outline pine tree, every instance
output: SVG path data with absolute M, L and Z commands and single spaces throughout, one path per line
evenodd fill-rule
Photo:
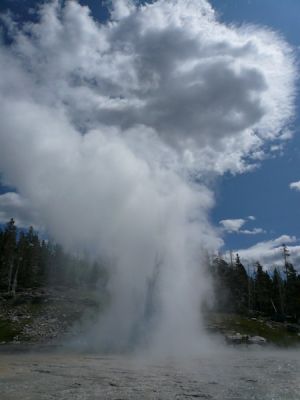
M 291 263 L 286 263 L 286 313 L 291 316 L 296 320 L 297 318 L 297 308 L 296 304 L 299 299 L 298 291 L 299 289 L 297 275 L 296 271 L 294 267 Z
M 1 261 L 2 268 L 1 277 L 1 281 L 3 289 L 6 285 L 7 292 L 11 292 L 12 288 L 14 272 L 15 272 L 16 252 L 17 236 L 17 229 L 15 225 L 15 221 L 12 217 L 6 225 L 3 234 L 2 238 Z
M 272 297 L 273 307 L 276 314 L 280 314 L 282 317 L 284 314 L 284 299 L 283 294 L 284 286 L 283 281 L 277 269 L 278 268 L 275 268 L 273 273 L 272 284 Z
M 248 288 L 248 276 L 244 266 L 241 262 L 238 254 L 236 254 L 235 263 L 233 267 L 233 282 L 234 298 L 236 306 L 236 311 L 240 312 L 244 312 L 248 307 L 248 297 L 249 293 Z
M 256 264 L 255 288 L 255 308 L 259 311 L 265 313 L 269 315 L 272 313 L 272 304 L 271 300 L 272 286 L 272 282 L 268 272 L 263 271 L 262 265 L 258 261 Z

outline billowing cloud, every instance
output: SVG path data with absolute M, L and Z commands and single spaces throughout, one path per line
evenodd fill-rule
M 88 9 L 80 6 L 75 2 L 70 2 L 62 9 L 56 1 L 41 8 L 41 23 L 26 26 L 26 30 L 15 33 L 15 43 L 9 50 L 1 48 L 2 65 L 7 71 L 2 87 L 2 92 L 18 97 L 20 103 L 25 98 L 56 113 L 63 110 L 69 122 L 82 132 L 86 133 L 100 127 L 124 131 L 136 127 L 148 127 L 166 143 L 177 149 L 186 162 L 198 168 L 222 173 L 226 170 L 240 171 L 247 167 L 244 157 L 256 159 L 266 141 L 284 136 L 284 126 L 293 114 L 293 87 L 294 69 L 291 60 L 291 49 L 273 32 L 250 26 L 236 28 L 218 23 L 213 10 L 206 1 L 189 1 L 171 0 L 135 8 L 129 1 L 116 1 L 113 13 L 115 22 L 100 25 L 91 19 Z
M 289 188 L 297 191 L 300 191 L 300 181 L 298 181 L 290 183 L 289 187 L 291 187 Z
M 70 249 L 83 250 L 113 258 L 116 269 L 110 284 L 114 300 L 106 321 L 107 337 L 120 346 L 127 344 L 137 335 L 136 328 L 149 332 L 151 327 L 166 345 L 176 348 L 194 341 L 198 325 L 199 296 L 205 296 L 208 284 L 199 267 L 204 248 L 214 249 L 222 243 L 208 219 L 208 211 L 214 204 L 212 191 L 203 184 L 207 179 L 227 171 L 242 172 L 264 156 L 260 153 L 274 140 L 283 139 L 293 114 L 294 70 L 291 48 L 276 33 L 254 26 L 234 27 L 219 23 L 211 7 L 206 0 L 172 0 L 137 6 L 127 0 L 114 1 L 110 22 L 100 23 L 93 20 L 87 7 L 82 7 L 75 1 L 51 1 L 41 6 L 37 22 L 20 26 L 5 18 L 6 29 L 9 40 L 0 44 L 0 171 L 8 184 L 14 186 L 54 237 Z M 149 300 L 156 313 L 149 323 Z

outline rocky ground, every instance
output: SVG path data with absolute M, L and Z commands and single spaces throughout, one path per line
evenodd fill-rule
M 34 344 L 37 343 L 48 343 L 62 339 L 67 335 L 75 334 L 75 330 L 79 331 L 82 323 L 100 312 L 103 302 L 98 293 L 94 293 L 90 291 L 61 288 L 49 289 L 35 289 L 25 290 L 17 294 L 15 298 L 10 297 L 4 293 L 0 294 L 0 344 L 13 343 L 17 344 L 22 343 Z
M 74 289 L 62 287 L 23 290 L 14 297 L 9 296 L 5 293 L 0 294 L 0 344 L 35 344 L 56 343 L 80 333 L 85 325 L 99 314 L 107 302 L 107 298 L 98 291 L 94 291 L 82 289 Z M 218 314 L 210 313 L 205 316 L 206 329 L 210 332 L 224 337 L 224 341 L 230 344 L 275 344 L 281 346 L 289 346 L 300 345 L 300 326 L 296 324 L 274 322 L 261 316 L 251 317 L 228 314 Z

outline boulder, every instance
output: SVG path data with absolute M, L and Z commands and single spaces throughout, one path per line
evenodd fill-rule
M 263 345 L 267 343 L 267 341 L 264 337 L 260 336 L 249 336 L 248 339 L 248 343 L 251 344 L 256 344 Z

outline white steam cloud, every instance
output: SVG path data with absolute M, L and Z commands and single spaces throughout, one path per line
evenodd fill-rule
M 128 1 L 114 1 L 110 21 L 101 24 L 93 20 L 88 9 L 71 0 L 62 7 L 59 1 L 50 2 L 40 9 L 38 22 L 24 24 L 21 28 L 6 16 L 3 20 L 10 37 L 9 44 L 3 39 L 0 49 L 0 168 L 6 183 L 15 186 L 31 211 L 56 239 L 71 250 L 82 250 L 113 257 L 115 264 L 110 286 L 114 302 L 99 329 L 111 345 L 123 348 L 145 329 L 153 342 L 169 344 L 170 350 L 197 340 L 200 299 L 206 295 L 207 281 L 201 268 L 204 251 L 217 248 L 221 242 L 208 220 L 208 211 L 213 205 L 213 195 L 204 183 L 213 176 L 229 171 L 234 173 L 246 171 L 271 142 L 285 139 L 287 128 L 293 113 L 294 71 L 291 49 L 279 36 L 268 30 L 251 26 L 235 27 L 219 23 L 209 3 L 204 0 L 164 0 L 138 7 Z
M 0 223 L 4 224 L 13 216 L 18 226 L 25 227 L 31 225 L 35 226 L 35 216 L 27 200 L 21 197 L 18 193 L 12 192 L 6 192 L 0 196 Z

